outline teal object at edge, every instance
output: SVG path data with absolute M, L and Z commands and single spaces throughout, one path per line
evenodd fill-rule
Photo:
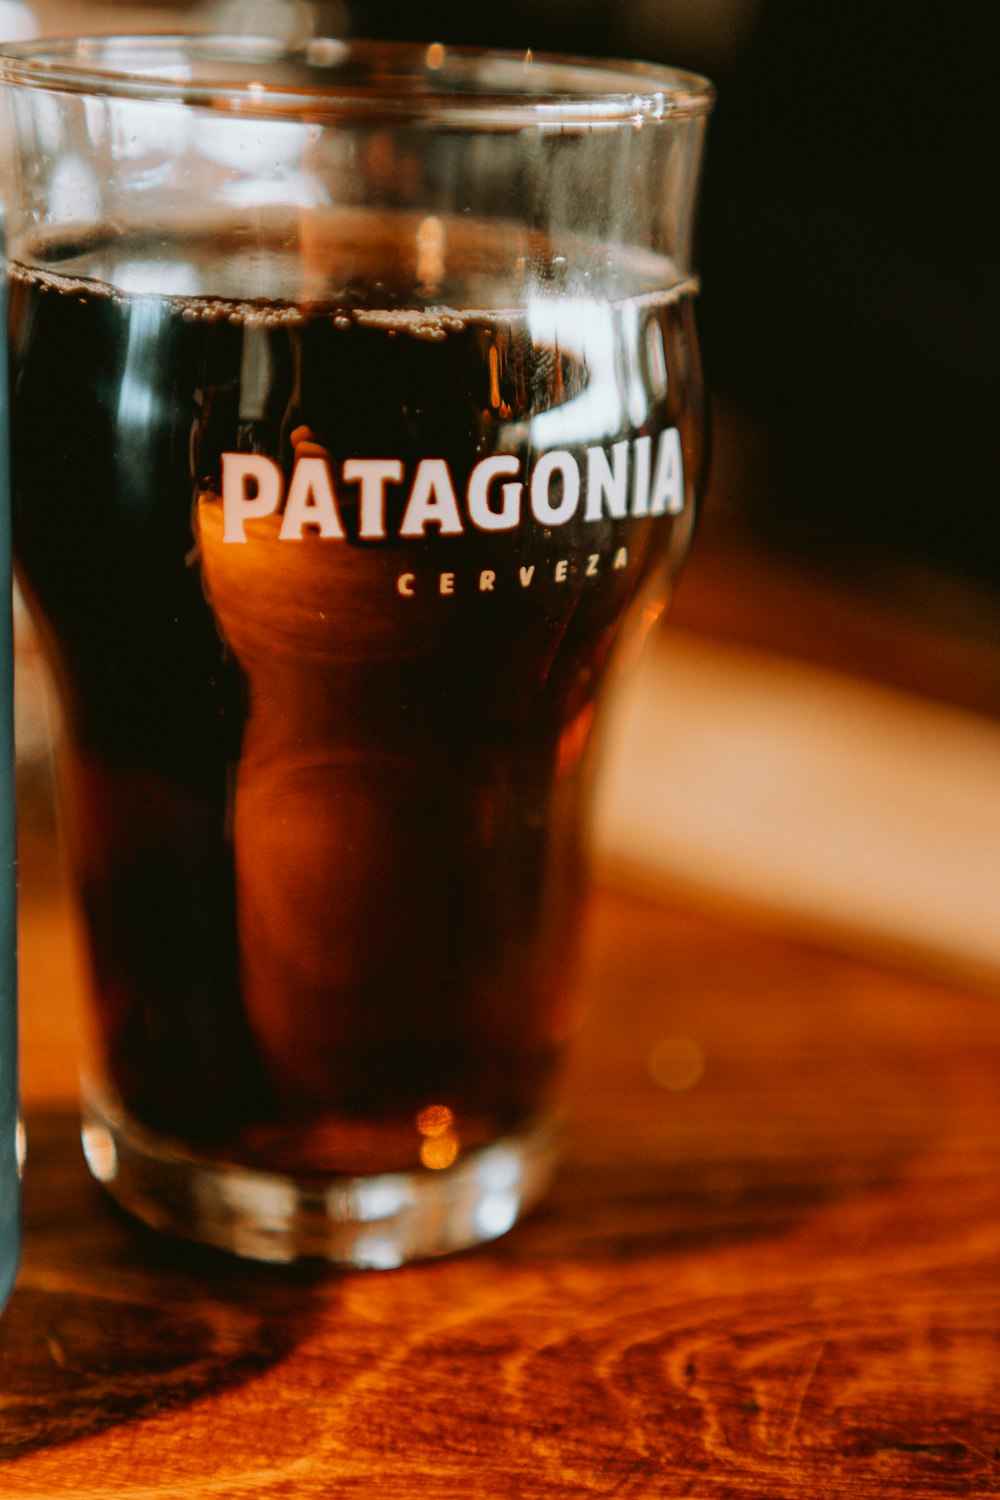
M 0 277 L 0 380 L 0 1307 L 7 1299 L 17 1271 L 20 1237 L 20 1192 L 17 1155 L 18 1096 L 17 1092 L 16 967 L 14 799 L 13 795 L 12 624 L 11 611 L 8 470 L 6 319 L 4 278 Z

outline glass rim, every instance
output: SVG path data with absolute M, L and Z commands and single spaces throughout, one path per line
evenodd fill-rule
M 434 124 L 468 128 L 594 128 L 652 124 L 709 114 L 715 98 L 713 84 L 698 74 L 666 65 L 423 43 L 313 37 L 293 45 L 272 37 L 217 34 L 150 33 L 37 39 L 0 45 L 0 84 L 22 89 L 202 107 L 247 116 L 275 116 L 317 120 L 347 118 Z M 360 81 L 346 71 L 351 62 L 369 65 L 372 76 Z M 281 76 L 282 67 L 301 69 L 302 79 Z

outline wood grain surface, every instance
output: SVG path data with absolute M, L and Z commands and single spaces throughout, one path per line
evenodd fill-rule
M 548 1204 L 491 1248 L 386 1274 L 263 1269 L 156 1238 L 119 1215 L 88 1178 L 77 1146 L 70 1015 L 73 984 L 62 895 L 37 858 L 22 907 L 25 1090 L 30 1143 L 23 1275 L 0 1325 L 0 1493 L 4 1500 L 312 1497 L 738 1497 L 979 1496 L 1000 1492 L 1000 1010 L 995 997 L 605 892 L 593 895 L 581 983 L 592 1015 L 573 1064 L 564 1168 Z

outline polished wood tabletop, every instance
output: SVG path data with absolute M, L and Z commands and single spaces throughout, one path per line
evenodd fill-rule
M 23 1273 L 0 1327 L 0 1495 L 89 1497 L 572 1496 L 818 1497 L 984 1495 L 1000 1492 L 1000 1009 L 996 997 L 634 898 L 594 893 L 582 982 L 592 1014 L 574 1061 L 563 1169 L 548 1203 L 501 1241 L 466 1255 L 391 1272 L 346 1274 L 261 1268 L 159 1239 L 125 1219 L 89 1180 L 78 1148 L 72 1049 L 67 1040 L 64 915 L 58 893 L 39 891 L 25 909 L 25 1099 L 29 1141 Z
M 784 1500 L 996 1495 L 1000 1490 L 1000 990 L 979 974 L 961 976 L 821 945 L 761 919 L 598 887 L 591 896 L 580 982 L 589 1016 L 571 1065 L 563 1167 L 547 1203 L 495 1244 L 448 1259 L 376 1274 L 264 1268 L 156 1237 L 120 1214 L 88 1177 L 78 1145 L 72 1016 L 76 990 L 63 888 L 54 870 L 43 812 L 22 817 L 21 973 L 24 1100 L 29 1143 L 23 1268 L 0 1325 L 0 1496 L 120 1500 L 290 1500 L 593 1496 Z

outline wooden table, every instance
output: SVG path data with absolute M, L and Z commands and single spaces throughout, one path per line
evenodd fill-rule
M 45 803 L 27 797 L 22 820 L 23 1079 L 29 1139 L 24 1270 L 0 1328 L 0 1500 L 327 1500 L 358 1495 L 386 1500 L 525 1500 L 555 1496 L 694 1497 L 698 1500 L 848 1500 L 1000 1493 L 1000 996 L 990 979 L 936 979 L 715 915 L 599 890 L 592 896 L 582 983 L 591 1018 L 575 1054 L 564 1167 L 548 1203 L 495 1245 L 440 1262 L 379 1274 L 264 1269 L 156 1238 L 121 1215 L 89 1180 L 78 1148 L 72 1022 L 75 982 Z M 674 614 L 685 625 L 861 670 L 911 689 L 939 683 L 963 706 L 994 712 L 1000 657 L 989 642 L 900 627 L 877 606 L 842 600 L 703 542 Z
M 24 1264 L 18 1289 L 0 1324 L 0 1495 L 21 1497 L 233 1497 L 423 1496 L 816 1497 L 986 1495 L 1000 1491 L 1000 1016 L 996 998 L 608 892 L 592 897 L 584 978 L 592 1018 L 576 1055 L 565 1166 L 548 1204 L 496 1245 L 448 1260 L 387 1273 L 336 1274 L 259 1268 L 160 1240 L 122 1217 L 87 1178 L 76 1139 L 65 915 L 58 885 L 28 881 L 23 914 L 25 1098 L 30 1139 Z

